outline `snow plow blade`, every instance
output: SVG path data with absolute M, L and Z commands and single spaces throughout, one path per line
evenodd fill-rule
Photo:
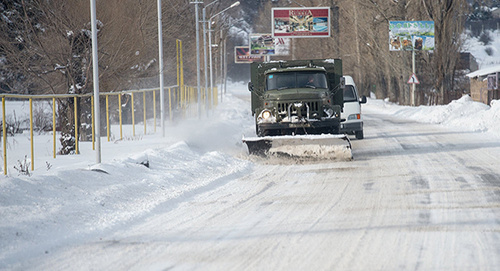
M 261 156 L 281 156 L 299 158 L 328 159 L 349 160 L 352 160 L 351 144 L 347 135 L 327 135 L 307 135 L 285 136 L 275 136 L 257 137 L 243 138 L 242 140 L 247 146 L 250 154 Z

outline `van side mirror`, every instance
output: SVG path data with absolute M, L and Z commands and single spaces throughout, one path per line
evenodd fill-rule
M 367 101 L 367 99 L 365 95 L 363 95 L 360 99 L 360 103 L 363 104 L 365 104 Z
M 249 82 L 248 85 L 248 89 L 251 93 L 254 89 L 254 86 L 252 82 Z

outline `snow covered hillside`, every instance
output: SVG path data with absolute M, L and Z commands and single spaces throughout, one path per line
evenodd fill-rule
M 486 44 L 480 41 L 480 37 L 470 37 L 465 40 L 463 50 L 471 53 L 475 57 L 480 69 L 482 69 L 497 65 L 500 65 L 500 30 L 496 30 L 494 31 L 487 31 L 491 39 L 490 43 Z

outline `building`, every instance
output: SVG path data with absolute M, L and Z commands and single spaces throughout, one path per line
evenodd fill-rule
M 500 75 L 500 65 L 496 65 L 491 67 L 478 70 L 465 75 L 470 78 L 470 91 L 472 99 L 475 101 L 481 102 L 489 105 L 492 100 L 500 99 L 500 87 L 498 82 Z

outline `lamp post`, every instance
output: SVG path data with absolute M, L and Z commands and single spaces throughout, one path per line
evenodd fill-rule
M 164 89 L 164 73 L 163 52 L 163 48 L 162 25 L 162 15 L 161 0 L 157 0 L 158 23 L 158 32 L 159 54 L 159 69 L 160 101 L 161 127 L 162 133 L 162 137 L 165 137 L 165 120 Z
M 196 50 L 197 70 L 197 93 L 198 113 L 198 117 L 201 118 L 201 113 L 200 94 L 200 63 L 199 36 L 199 23 L 198 25 L 199 17 L 198 4 L 202 4 L 203 2 L 195 0 L 190 2 L 191 4 L 195 4 L 195 10 L 196 40 Z
M 210 88 L 213 89 L 213 77 L 212 66 L 212 62 L 211 35 L 211 29 L 212 19 L 217 16 L 231 8 L 238 6 L 240 3 L 241 2 L 237 1 L 230 6 L 223 10 L 210 17 L 210 18 L 208 21 L 209 30 L 208 28 L 209 40 L 209 55 L 210 61 L 209 59 L 210 67 Z M 211 100 L 212 102 L 212 97 Z
M 94 131 L 95 129 L 96 147 L 96 163 L 101 164 L 101 154 L 100 131 L 100 113 L 99 84 L 98 61 L 98 51 L 97 36 L 96 13 L 96 0 L 90 0 L 91 12 L 91 19 L 92 41 L 92 55 L 93 77 L 94 99 L 94 110 L 95 124 Z M 75 129 L 78 129 L 76 121 L 75 123 Z
M 215 3 L 219 1 L 217 0 L 214 1 L 208 4 L 203 8 L 202 17 L 203 28 L 204 58 L 204 65 L 205 85 L 205 103 L 207 115 L 208 116 L 209 103 L 208 92 L 208 66 L 207 61 L 208 59 L 207 54 L 207 50 L 206 31 L 207 33 L 206 26 L 206 8 Z

